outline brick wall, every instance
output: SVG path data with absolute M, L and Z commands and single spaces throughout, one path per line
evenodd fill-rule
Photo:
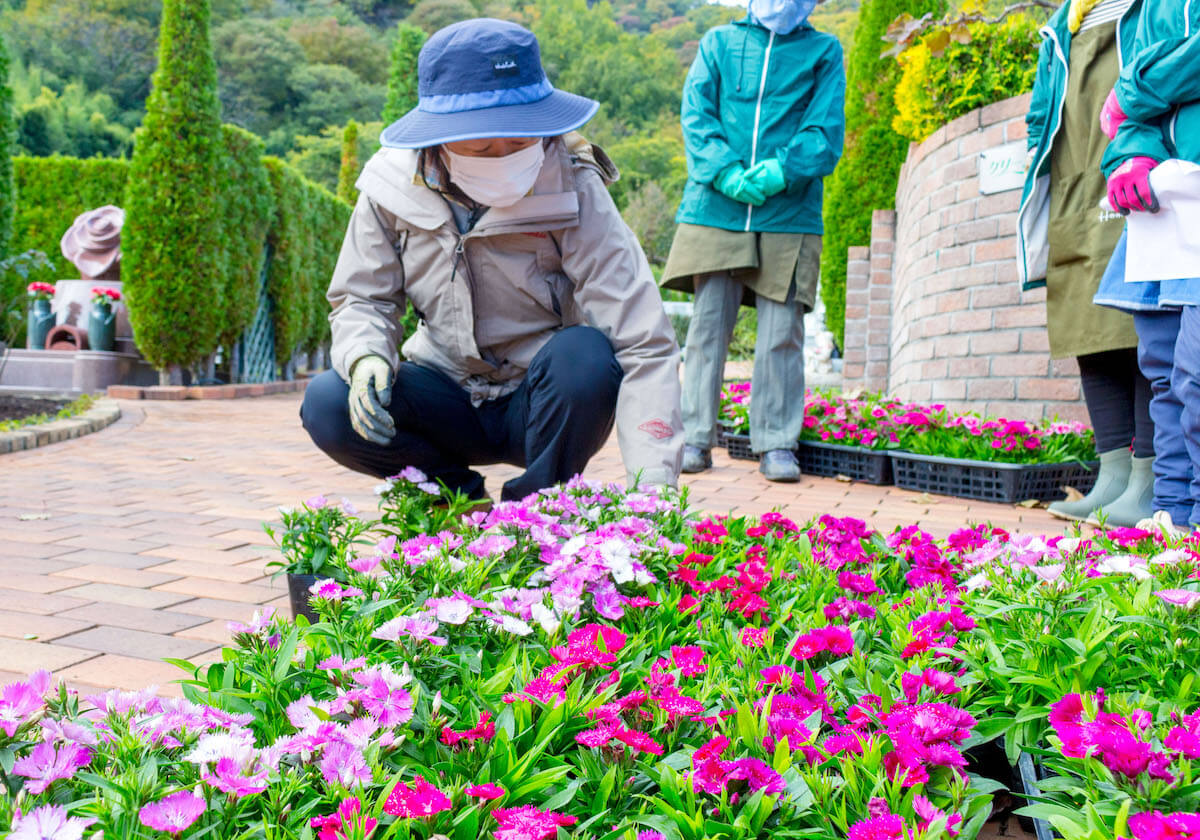
M 1033 419 L 1056 414 L 1065 418 L 1086 419 L 1075 361 L 1049 359 L 1043 291 L 1021 293 L 1015 271 L 1015 228 L 1020 189 L 984 196 L 979 191 L 979 152 L 1026 137 L 1024 121 L 1028 95 L 985 106 L 942 127 L 923 143 L 913 145 L 899 177 L 896 212 L 880 211 L 873 218 L 871 247 L 851 250 L 852 271 L 848 272 L 844 386 L 885 390 L 902 399 L 944 402 L 955 408 Z

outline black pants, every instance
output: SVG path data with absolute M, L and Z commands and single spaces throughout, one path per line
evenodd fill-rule
M 1153 457 L 1154 426 L 1149 409 L 1151 394 L 1150 385 L 1138 366 L 1136 349 L 1124 349 L 1091 354 L 1077 357 L 1081 373 L 1082 388 L 1089 416 L 1095 432 L 1096 452 L 1105 452 L 1132 446 L 1136 457 Z
M 319 375 L 307 387 L 301 410 L 302 423 L 317 446 L 343 466 L 378 477 L 393 476 L 409 465 L 474 498 L 484 498 L 484 479 L 472 466 L 504 463 L 525 467 L 525 473 L 503 485 L 502 500 L 518 499 L 578 475 L 607 439 L 612 429 L 622 370 L 607 339 L 594 328 L 577 326 L 558 331 L 534 357 L 523 383 L 510 395 L 473 406 L 466 391 L 440 371 L 408 362 L 401 363 L 396 373 L 389 410 L 395 422 L 396 436 L 383 447 L 362 439 L 351 427 L 348 406 L 349 385 L 331 370 Z

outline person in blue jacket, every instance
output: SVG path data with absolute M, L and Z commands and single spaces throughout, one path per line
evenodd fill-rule
M 1149 407 L 1151 388 L 1137 365 L 1137 337 L 1130 315 L 1094 305 L 1092 300 L 1124 226 L 1119 214 L 1099 207 L 1105 196 L 1105 181 L 1099 165 L 1108 141 L 1097 122 L 1105 97 L 1122 68 L 1132 57 L 1143 0 L 1066 0 L 1041 31 L 1043 41 L 1027 120 L 1030 163 L 1018 219 L 1018 274 L 1025 290 L 1045 286 L 1049 347 L 1052 358 L 1077 358 L 1087 410 L 1094 429 L 1100 467 L 1093 489 L 1081 499 L 1055 502 L 1048 508 L 1053 515 L 1069 519 L 1095 519 L 1103 515 L 1109 523 L 1131 526 L 1152 512 L 1154 445 Z
M 796 481 L 801 473 L 794 454 L 804 418 L 803 314 L 814 305 L 821 247 L 823 178 L 833 171 L 843 148 L 845 77 L 841 46 L 833 36 L 816 31 L 806 20 L 818 0 L 751 0 L 746 18 L 705 33 L 684 85 L 681 115 L 689 175 L 677 216 L 679 225 L 662 279 L 663 285 L 696 293 L 686 344 L 682 409 L 685 431 L 683 472 L 699 472 L 711 466 L 722 373 L 740 303 L 757 306 L 758 321 L 750 415 L 751 448 L 760 455 L 760 471 L 771 481 Z
M 1163 0 L 1147 6 L 1138 25 L 1134 59 L 1127 63 L 1105 103 L 1100 121 L 1112 138 L 1101 164 L 1107 179 L 1110 204 L 1123 213 L 1155 212 L 1159 206 L 1148 181 L 1154 168 L 1170 158 L 1200 164 L 1200 1 Z M 1151 411 L 1155 422 L 1154 508 L 1168 515 L 1173 526 L 1188 528 L 1200 525 L 1200 263 L 1192 276 L 1159 282 L 1125 283 L 1125 240 L 1123 236 L 1097 293 L 1095 302 L 1133 312 L 1139 343 L 1139 364 L 1152 385 Z

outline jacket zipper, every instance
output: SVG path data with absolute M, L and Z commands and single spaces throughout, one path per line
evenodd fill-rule
M 770 59 L 775 33 L 771 31 L 766 49 L 757 100 L 755 113 L 750 164 L 752 168 L 757 162 L 757 149 L 760 126 L 762 105 Z M 749 232 L 751 228 L 753 205 L 748 203 L 745 231 Z

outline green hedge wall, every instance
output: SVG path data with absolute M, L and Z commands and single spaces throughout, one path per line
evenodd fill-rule
M 21 156 L 14 159 L 15 182 L 19 199 L 14 221 L 13 250 L 16 254 L 30 249 L 44 252 L 55 265 L 59 277 L 70 277 L 76 270 L 61 256 L 60 239 L 79 214 L 104 205 L 123 206 L 128 174 L 128 161 L 123 159 L 49 157 L 45 158 Z
M 275 202 L 274 221 L 268 236 L 272 254 L 268 275 L 269 292 L 275 304 L 274 317 L 277 359 L 284 363 L 296 349 L 312 350 L 329 339 L 328 317 L 329 308 L 325 295 L 351 211 L 350 206 L 339 200 L 329 191 L 309 180 L 277 158 L 267 157 L 265 161 Z
M 882 39 L 890 23 L 906 11 L 917 19 L 927 12 L 937 15 L 943 11 L 944 0 L 863 0 L 848 61 L 847 80 L 845 153 L 833 175 L 826 181 L 824 215 L 826 231 L 821 263 L 821 294 L 826 306 L 826 321 L 839 346 L 844 348 L 844 324 L 847 248 L 869 244 L 872 211 L 894 207 L 898 176 L 907 152 L 908 141 L 891 127 L 896 112 L 894 90 L 901 71 L 896 59 L 882 55 L 890 45 Z
M 138 349 L 161 372 L 201 362 L 216 348 L 220 333 L 224 274 L 221 213 L 222 139 L 216 68 L 209 31 L 210 11 L 207 0 L 164 0 L 158 56 L 143 123 L 136 133 L 125 202 L 126 220 L 122 235 L 123 285 Z
M 221 243 L 223 269 L 222 288 L 222 317 L 219 340 L 226 347 L 232 346 L 252 321 L 256 310 L 259 280 L 265 255 L 266 238 L 274 215 L 274 199 L 267 170 L 263 162 L 264 143 L 251 133 L 233 125 L 222 125 L 221 216 L 222 220 Z
M 15 202 L 12 157 L 15 129 L 12 104 L 13 99 L 12 92 L 8 85 L 9 56 L 2 36 L 0 36 L 0 260 L 7 256 L 12 232 Z

